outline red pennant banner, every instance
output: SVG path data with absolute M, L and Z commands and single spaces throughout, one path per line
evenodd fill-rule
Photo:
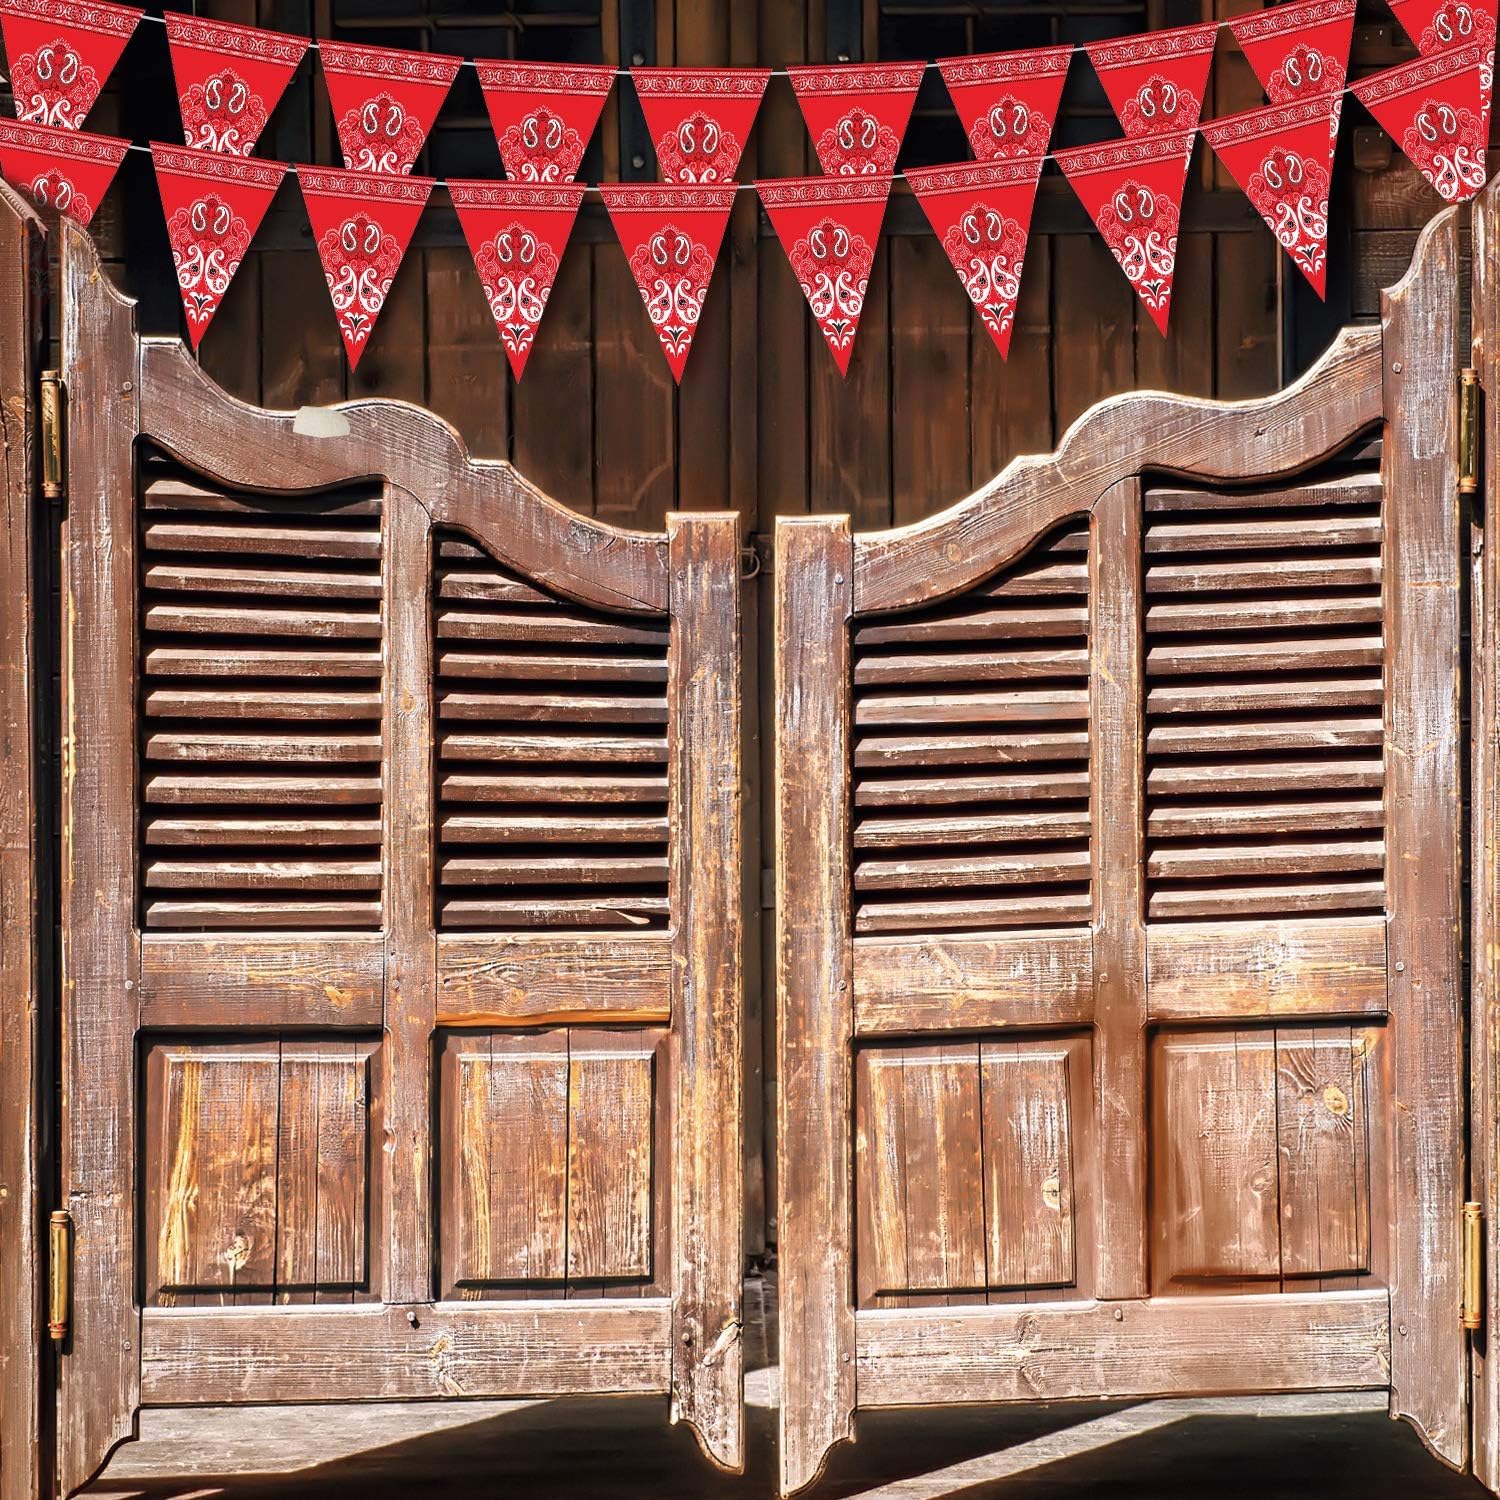
M 889 174 L 849 179 L 823 177 L 756 182 L 756 187 L 821 331 L 842 375 L 847 373 L 892 179 Z
M 1326 251 L 1331 176 L 1336 139 L 1328 124 L 1336 115 L 1339 95 L 1327 94 L 1279 105 L 1273 105 L 1202 124 L 1202 133 L 1321 299 L 1326 293 Z
M 572 180 L 576 174 L 617 72 L 613 67 L 571 64 L 534 64 L 509 61 L 477 62 L 475 66 L 506 173 L 514 180 L 527 183 L 564 183 Z
M 733 69 L 693 70 L 670 68 L 635 68 L 631 74 L 655 149 L 662 174 L 667 183 L 688 184 L 720 183 L 733 180 L 770 75 L 770 69 Z
M 23 122 L 78 131 L 144 13 L 137 9 L 96 0 L 0 0 L 0 26 L 10 67 L 10 82 L 18 118 Z
M 892 174 L 924 71 L 924 63 L 788 68 L 788 76 L 798 99 L 823 172 L 831 176 Z
M 285 164 L 152 143 L 152 154 L 191 344 L 196 350 L 234 277 L 287 170 Z
M 1468 201 L 1485 185 L 1486 173 L 1487 120 L 1481 83 L 1483 52 L 1478 44 L 1452 49 L 1374 74 L 1353 84 L 1351 90 L 1447 203 Z
M 1127 137 L 1141 137 L 1194 128 L 1199 120 L 1217 35 L 1217 23 L 1210 22 L 1092 44 L 1085 48 Z
M 1298 0 L 1229 19 L 1227 25 L 1273 105 L 1344 89 L 1357 0 Z
M 1425 57 L 1459 46 L 1476 44 L 1481 50 L 1480 82 L 1482 132 L 1487 140 L 1492 98 L 1497 32 L 1497 17 L 1500 13 L 1500 0 L 1389 0 L 1390 8 Z
M 1038 177 L 1045 157 L 1037 156 L 909 170 L 904 174 L 1004 359 L 1008 355 Z
M 1174 273 L 1180 213 L 1195 132 L 1184 131 L 1056 152 L 1057 161 L 1161 333 L 1166 332 Z
M 0 119 L 0 176 L 40 206 L 52 208 L 86 228 L 129 148 L 129 141 L 78 131 Z
M 389 174 L 409 174 L 462 62 L 460 58 L 425 52 L 355 46 L 325 41 L 320 42 L 320 54 L 345 166 L 352 170 Z
M 449 180 L 448 190 L 464 232 L 514 376 L 521 378 L 586 189 L 582 184 L 537 185 Z
M 308 39 L 257 28 L 205 20 L 179 12 L 166 12 L 165 23 L 187 147 L 248 157 L 309 45 Z
M 351 369 L 357 366 L 434 184 L 434 179 L 305 166 L 298 166 L 297 173 Z
M 675 380 L 679 383 L 699 321 L 736 190 L 733 184 L 665 185 L 643 184 L 601 184 L 601 193 Z
M 1071 45 L 948 59 L 937 64 L 977 160 L 1044 155 L 1048 148 L 1073 50 Z

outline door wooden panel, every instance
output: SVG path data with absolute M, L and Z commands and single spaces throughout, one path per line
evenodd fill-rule
M 294 415 L 245 408 L 214 388 L 176 340 L 140 339 L 82 232 L 64 229 L 65 375 L 74 410 L 68 494 L 62 1183 L 74 1226 L 75 1293 L 59 1403 L 63 1486 L 76 1490 L 132 1430 L 140 1405 L 629 1392 L 663 1393 L 718 1465 L 741 1467 L 740 538 L 732 515 L 672 516 L 664 533 L 622 532 L 564 511 L 503 465 L 471 462 L 453 432 L 418 408 L 373 401 Z
M 889 532 L 851 535 L 843 517 L 782 522 L 777 537 L 780 1129 L 784 1491 L 810 1484 L 861 1406 L 1376 1386 L 1449 1463 L 1467 1458 L 1467 1340 L 1457 1316 L 1465 1171 L 1461 1081 L 1459 612 L 1461 555 L 1456 470 L 1457 222 L 1451 213 L 1428 228 L 1409 278 L 1387 295 L 1381 326 L 1347 329 L 1308 378 L 1269 400 L 1235 405 L 1143 394 L 1104 403 L 1075 424 L 1054 456 L 1023 460 L 937 518 Z

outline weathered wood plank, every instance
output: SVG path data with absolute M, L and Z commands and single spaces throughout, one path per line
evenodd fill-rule
M 667 1393 L 670 1382 L 670 1305 L 665 1299 L 432 1307 L 410 1324 L 403 1308 L 286 1307 L 273 1318 L 256 1309 L 149 1310 L 142 1319 L 142 1395 L 148 1405 L 183 1405 L 517 1395 L 538 1396 L 590 1393 Z
M 1096 1397 L 1143 1398 L 1180 1392 L 1228 1394 L 1295 1390 L 1383 1388 L 1388 1380 L 1385 1358 L 1391 1331 L 1386 1294 L 1375 1292 L 1176 1298 L 1138 1303 L 1035 1304 L 954 1309 L 862 1310 L 857 1315 L 860 1402 L 864 1406 L 993 1401 L 1047 1401 Z
M 740 530 L 734 514 L 671 515 L 667 520 L 673 623 L 670 732 L 675 916 L 671 998 L 676 1058 L 672 1200 L 674 1225 L 673 1418 L 688 1423 L 711 1461 L 735 1473 L 744 1468 L 741 1288 L 744 1191 L 742 973 L 744 932 L 740 890 L 743 829 Z
M 850 1182 L 847 1167 L 852 1099 L 849 1048 L 853 1025 L 846 779 L 849 748 L 849 617 L 852 605 L 853 555 L 847 519 L 782 521 L 776 535 L 775 616 L 778 739 L 776 761 L 779 904 L 777 964 L 779 1084 L 778 1119 L 782 1355 L 781 1480 L 783 1492 L 799 1490 L 817 1478 L 832 1444 L 851 1438 L 855 1391 Z

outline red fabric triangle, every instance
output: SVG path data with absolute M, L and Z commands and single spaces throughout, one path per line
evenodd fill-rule
M 1229 19 L 1227 25 L 1273 105 L 1341 90 L 1345 87 L 1357 0 L 1297 0 Z
M 1426 57 L 1368 76 L 1352 85 L 1353 92 L 1448 204 L 1467 201 L 1486 184 L 1487 111 L 1481 82 L 1484 65 L 1483 48 L 1473 44 Z
M 734 184 L 666 185 L 642 184 L 602 184 L 600 190 L 676 382 L 680 381 L 700 317 L 734 199 Z
M 1073 50 L 1071 45 L 948 59 L 937 64 L 977 160 L 1044 155 L 1048 148 Z
M 0 176 L 40 206 L 52 208 L 86 228 L 130 146 L 127 140 L 0 118 Z
M 450 180 L 447 187 L 468 243 L 515 379 L 521 378 L 586 188 L 580 184 L 536 185 Z
M 479 61 L 475 66 L 506 172 L 512 180 L 531 183 L 563 183 L 574 179 L 617 72 L 613 67 L 575 64 L 538 64 L 509 61 Z
M 286 173 L 286 164 L 152 143 L 152 154 L 190 340 L 196 351 Z
M 173 70 L 187 147 L 248 157 L 309 45 L 308 39 L 253 27 L 210 21 L 178 12 L 166 12 L 165 22 Z
M 892 174 L 923 74 L 924 63 L 851 65 L 789 68 L 788 74 L 810 132 L 822 171 L 831 176 Z
M 885 174 L 855 178 L 820 177 L 757 182 L 756 187 L 820 329 L 842 375 L 847 373 L 892 179 Z
M 1329 128 L 1329 120 L 1336 117 L 1339 95 L 1326 94 L 1283 104 L 1275 104 L 1202 124 L 1202 133 L 1321 299 L 1326 293 L 1326 253 L 1330 187 L 1336 136 Z
M 1434 55 L 1453 47 L 1476 44 L 1481 50 L 1480 84 L 1482 133 L 1487 141 L 1492 99 L 1497 32 L 1497 17 L 1500 13 L 1500 0 L 1389 0 L 1392 11 L 1424 56 Z
M 1085 47 L 1126 136 L 1141 137 L 1194 128 L 1199 120 L 1217 36 L 1217 23 L 1210 22 L 1121 38 Z
M 1035 156 L 907 170 L 905 176 L 1004 359 L 1008 355 L 1037 183 L 1045 156 Z
M 1060 151 L 1054 156 L 1161 333 L 1166 332 L 1174 273 L 1180 214 L 1195 131 L 1184 131 Z
M 79 129 L 144 13 L 140 10 L 99 0 L 0 0 L 0 25 L 10 69 L 10 83 L 18 119 L 24 122 L 74 130 Z
M 722 69 L 636 68 L 630 71 L 665 182 L 687 184 L 733 181 L 770 75 L 770 69 Z
M 356 367 L 392 285 L 435 180 L 298 165 L 298 177 L 352 371 Z
M 318 46 L 345 166 L 352 170 L 391 174 L 409 173 L 422 149 L 436 117 L 462 62 L 460 58 L 425 52 L 359 46 L 323 41 Z

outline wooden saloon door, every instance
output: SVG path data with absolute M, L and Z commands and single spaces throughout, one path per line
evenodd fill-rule
M 1347 330 L 1305 380 L 1264 402 L 1221 404 L 1143 393 L 1105 402 L 1077 422 L 1052 457 L 1017 460 L 986 489 L 927 522 L 854 537 L 842 518 L 781 522 L 777 542 L 782 1478 L 788 1492 L 810 1483 L 860 1408 L 910 1404 L 1380 1387 L 1448 1463 L 1467 1460 L 1467 1336 L 1460 1327 L 1461 1213 L 1466 1188 L 1460 985 L 1460 539 L 1457 482 L 1458 221 L 1450 211 L 1425 233 L 1411 275 L 1387 296 L 1381 325 Z
M 418 408 L 372 400 L 295 415 L 258 412 L 221 394 L 175 340 L 137 338 L 130 306 L 108 287 L 86 234 L 65 227 L 64 367 L 70 422 L 66 544 L 62 1192 L 74 1226 L 72 1329 L 61 1365 L 61 1471 L 65 1494 L 89 1480 L 144 1405 L 605 1392 L 661 1392 L 721 1466 L 741 1466 L 741 1300 L 738 532 L 731 515 L 673 516 L 664 535 L 619 531 L 562 510 L 502 465 L 470 462 L 452 431 Z

